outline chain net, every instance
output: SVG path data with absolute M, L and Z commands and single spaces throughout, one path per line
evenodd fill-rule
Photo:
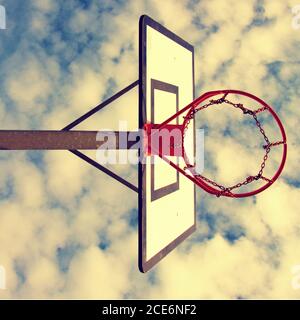
M 227 104 L 233 107 L 241 110 L 243 114 L 252 116 L 265 142 L 263 146 L 265 153 L 258 172 L 256 175 L 248 176 L 243 181 L 231 186 L 226 187 L 192 170 L 196 166 L 189 165 L 184 168 L 190 170 L 195 178 L 200 178 L 211 185 L 218 188 L 220 191 L 217 195 L 218 197 L 226 194 L 230 196 L 232 190 L 236 189 L 249 184 L 260 179 L 269 182 L 273 182 L 262 174 L 265 168 L 268 157 L 272 147 L 284 144 L 284 141 L 271 142 L 267 136 L 260 122 L 257 117 L 257 114 L 269 109 L 267 107 L 263 107 L 255 110 L 247 109 L 243 104 L 239 103 L 234 103 L 226 99 L 227 93 L 221 98 L 217 99 L 212 99 L 206 104 L 199 106 L 194 107 L 188 115 L 184 117 L 186 121 L 184 129 L 183 139 L 188 128 L 190 121 L 194 118 L 196 113 L 209 107 L 213 105 Z

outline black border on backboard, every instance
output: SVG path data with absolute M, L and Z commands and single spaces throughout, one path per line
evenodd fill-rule
M 151 163 L 151 201 L 154 201 L 169 194 L 178 190 L 179 188 L 179 171 L 173 171 L 176 175 L 176 181 L 168 185 L 155 189 L 155 172 L 154 156 L 152 156 Z M 154 104 L 155 96 L 155 90 L 158 90 L 170 93 L 175 94 L 176 98 L 176 107 L 175 112 L 178 112 L 179 106 L 179 97 L 178 86 L 177 86 L 154 79 L 151 79 L 151 123 L 155 123 L 155 108 Z M 176 118 L 176 124 L 178 124 L 178 118 Z M 177 158 L 177 164 L 179 164 L 179 158 Z M 167 165 L 169 164 L 164 164 Z
M 196 230 L 196 187 L 194 187 L 195 210 L 194 219 L 194 224 L 182 234 L 148 261 L 145 260 L 146 254 L 145 250 L 146 232 L 146 196 L 145 192 L 146 188 L 146 166 L 142 160 L 139 163 L 139 178 L 138 176 L 139 194 L 138 204 L 139 210 L 139 254 L 138 261 L 139 269 L 142 273 L 148 271 L 163 258 L 175 248 L 184 240 Z M 143 129 L 147 118 L 146 115 L 146 27 L 150 26 L 153 28 L 192 52 L 193 62 L 193 100 L 195 97 L 194 70 L 194 47 L 181 38 L 152 19 L 148 16 L 142 15 L 139 21 L 139 128 Z M 145 153 L 140 149 L 140 156 Z

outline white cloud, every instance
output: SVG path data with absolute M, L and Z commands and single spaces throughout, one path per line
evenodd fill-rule
M 205 245 L 194 245 L 189 253 L 181 253 L 177 252 L 171 255 L 166 261 L 162 262 L 158 272 L 158 276 L 160 280 L 160 284 L 151 290 L 150 298 L 155 298 L 162 299 L 166 296 L 175 299 L 191 299 L 195 298 L 210 299 L 236 298 L 241 297 L 247 298 L 263 294 L 267 285 L 268 275 L 269 269 L 266 264 L 260 261 L 259 254 L 260 250 L 250 241 L 246 239 L 241 239 L 234 245 L 229 244 L 219 235 L 217 235 Z
M 70 267 L 70 271 L 68 275 L 67 292 L 69 297 L 75 298 L 80 297 L 87 299 L 94 299 L 95 297 L 109 299 L 121 298 L 126 292 L 126 290 L 130 285 L 128 277 L 128 264 L 126 264 L 116 255 L 111 255 L 102 251 L 96 247 L 90 247 L 75 258 Z
M 18 72 L 18 77 L 14 77 L 9 79 L 7 83 L 7 91 L 13 101 L 22 106 L 22 110 L 32 111 L 33 108 L 37 112 L 43 111 L 46 106 L 43 102 L 51 92 L 51 84 L 49 80 L 45 75 L 43 67 L 36 59 L 32 58 L 23 65 L 23 67 Z

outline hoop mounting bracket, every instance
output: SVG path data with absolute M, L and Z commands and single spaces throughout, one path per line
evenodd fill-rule
M 184 128 L 183 125 L 172 124 L 168 124 L 161 126 L 161 124 L 157 124 L 147 123 L 144 127 L 144 146 L 145 154 L 148 156 L 158 155 L 159 156 L 177 156 L 183 157 L 184 154 L 183 137 Z

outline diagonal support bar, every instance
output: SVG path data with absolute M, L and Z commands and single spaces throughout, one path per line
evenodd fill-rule
M 68 131 L 70 130 L 99 111 L 132 89 L 138 85 L 139 85 L 139 80 L 137 80 L 131 84 L 120 91 L 114 95 L 98 105 L 71 123 L 62 129 L 62 131 Z M 111 171 L 93 160 L 77 150 L 68 150 L 78 157 L 90 164 L 119 182 L 136 192 L 138 192 L 138 188 L 132 184 Z M 72 149 L 79 149 L 77 148 L 69 148 Z
M 132 89 L 139 84 L 139 80 L 137 80 L 131 84 L 120 91 L 108 99 L 98 105 L 77 119 L 62 129 L 63 131 L 67 131 L 70 130 L 91 116 L 97 112 L 123 95 Z
M 101 165 L 97 162 L 88 157 L 84 154 L 77 150 L 68 150 L 72 153 L 96 168 L 105 173 L 122 184 L 134 191 L 138 193 L 138 188 L 126 180 L 122 178 L 108 169 Z
M 139 80 L 137 80 L 131 84 L 120 91 L 114 95 L 98 105 L 71 123 L 62 129 L 62 131 L 68 131 L 70 130 L 99 111 L 132 89 L 139 84 Z M 138 188 L 124 179 L 114 173 L 108 169 L 93 160 L 77 150 L 69 150 L 74 154 L 79 157 L 83 160 L 90 164 L 119 182 L 136 192 L 138 192 Z M 79 149 L 77 148 L 69 148 L 72 149 Z

